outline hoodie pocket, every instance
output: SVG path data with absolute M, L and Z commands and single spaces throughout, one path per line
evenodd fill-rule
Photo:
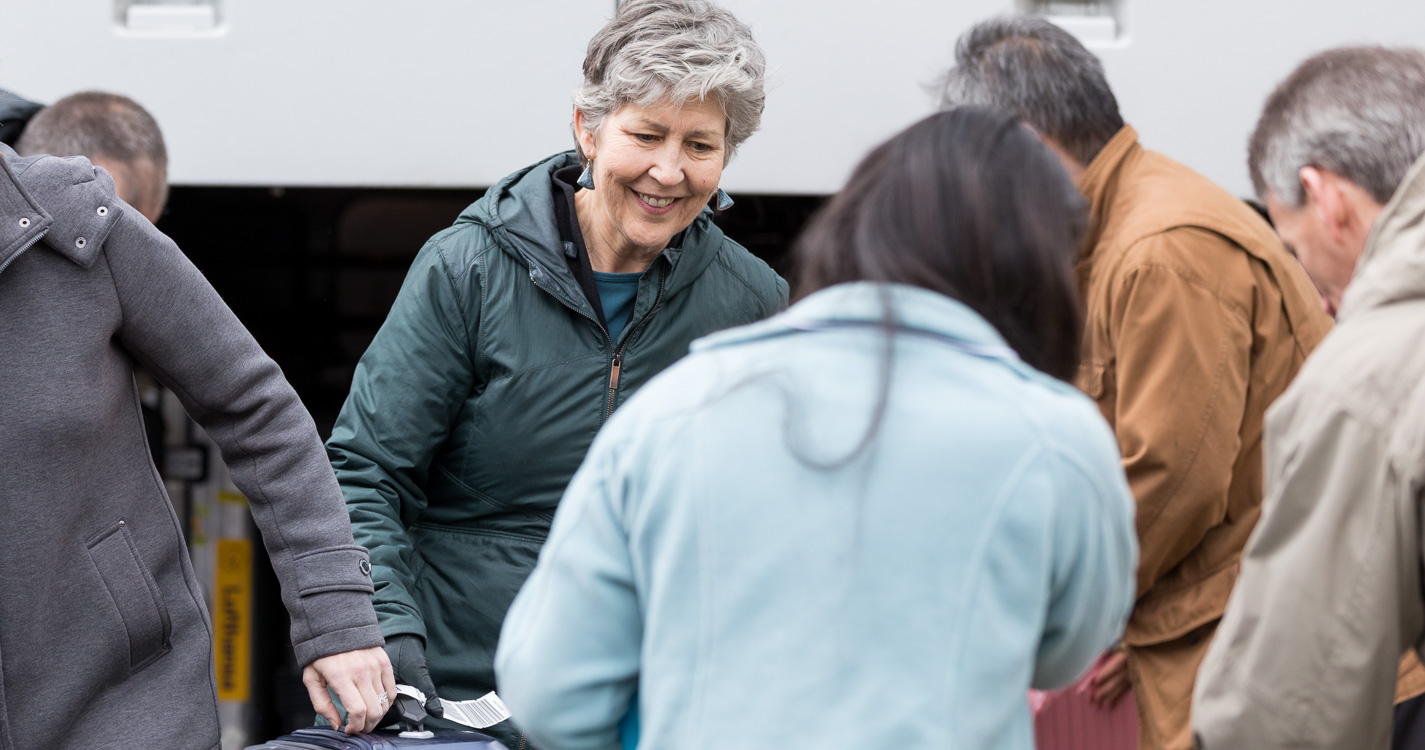
M 131 674 L 142 669 L 170 650 L 171 621 L 155 581 L 139 555 L 126 521 L 122 519 L 88 540 L 87 547 L 90 558 L 106 587 L 124 625 L 128 637 Z

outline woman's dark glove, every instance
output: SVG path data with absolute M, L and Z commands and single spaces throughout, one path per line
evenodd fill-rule
M 396 682 L 411 685 L 424 693 L 426 697 L 425 709 L 428 714 L 438 717 L 443 717 L 443 709 L 428 670 L 424 650 L 423 642 L 417 635 L 401 634 L 386 639 L 385 649 L 394 670 Z

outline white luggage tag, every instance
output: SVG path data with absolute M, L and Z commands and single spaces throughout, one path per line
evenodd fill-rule
M 463 701 L 451 701 L 441 698 L 440 702 L 444 712 L 443 718 L 476 729 L 488 728 L 508 719 L 511 715 L 507 707 L 493 690 L 479 699 Z M 424 704 L 426 700 L 425 694 L 414 686 L 397 684 L 398 692 L 412 697 Z

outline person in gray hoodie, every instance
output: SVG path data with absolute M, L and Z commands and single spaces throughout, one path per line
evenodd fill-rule
M 0 144 L 0 573 L 0 750 L 61 750 L 118 747 L 158 750 L 220 747 L 210 624 L 177 520 L 147 450 L 133 373 L 136 362 L 173 390 L 220 447 L 236 484 L 246 494 L 281 584 L 293 645 L 316 709 L 334 724 L 341 724 L 327 691 L 333 689 L 348 711 L 347 732 L 374 729 L 395 686 L 369 595 L 372 589 L 367 551 L 354 544 L 344 503 L 311 418 L 274 364 L 179 249 L 115 194 L 112 178 L 83 158 L 20 157 Z
M 1265 496 L 1262 515 L 1242 560 L 1242 572 L 1196 683 L 1192 719 L 1197 747 L 1212 750 L 1244 748 L 1374 748 L 1419 746 L 1409 701 L 1392 711 L 1401 654 L 1418 647 L 1425 636 L 1425 595 L 1422 591 L 1422 497 L 1425 493 L 1425 277 L 1425 55 L 1418 50 L 1374 48 L 1335 49 L 1308 59 L 1270 95 L 1251 141 L 1248 160 L 1254 184 L 1284 241 L 1304 265 L 1338 324 L 1306 362 L 1295 381 L 1269 411 L 1265 435 Z

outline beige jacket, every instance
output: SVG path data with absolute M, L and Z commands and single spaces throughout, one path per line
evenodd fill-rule
M 1376 224 L 1344 299 L 1337 325 L 1269 413 L 1266 438 L 1264 515 L 1249 543 L 1238 585 L 1201 670 L 1194 698 L 1193 725 L 1203 748 L 1387 748 L 1391 740 L 1392 704 L 1400 655 L 1425 635 L 1425 607 L 1422 603 L 1422 494 L 1425 490 L 1425 161 L 1414 166 Z

